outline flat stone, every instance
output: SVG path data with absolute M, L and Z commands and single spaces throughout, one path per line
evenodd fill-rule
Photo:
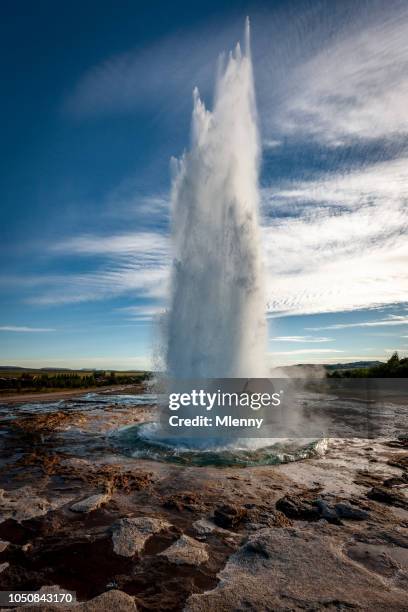
M 101 494 L 97 494 L 93 495 L 70 506 L 70 510 L 74 512 L 83 513 L 89 513 L 99 508 L 110 500 L 110 494 L 106 493 Z
M 192 526 L 196 533 L 200 535 L 207 535 L 211 533 L 220 528 L 217 527 L 214 523 L 207 519 L 200 519 L 196 521 L 195 521 Z
M 208 561 L 209 557 L 207 550 L 207 545 L 200 542 L 186 535 L 182 535 L 175 543 L 161 553 L 159 555 L 166 557 L 170 562 L 178 565 L 181 564 L 196 566 L 200 565 Z
M 288 528 L 265 528 L 250 536 L 246 544 L 230 557 L 224 568 L 217 576 L 219 582 L 215 589 L 189 596 L 183 612 L 228 612 L 232 610 L 254 610 L 265 612 L 269 610 L 303 610 L 354 609 L 368 612 L 406 609 L 406 592 L 389 582 L 385 588 L 383 577 L 369 571 L 344 555 L 342 540 L 336 538 L 337 528 L 327 525 L 328 530 L 322 533 L 320 523 L 312 523 L 300 529 Z
M 153 535 L 171 527 L 171 524 L 161 519 L 146 517 L 138 517 L 134 518 L 122 518 L 112 525 L 112 539 L 114 551 L 118 556 L 131 557 L 137 553 L 141 553 L 147 540 Z
M 69 612 L 136 612 L 137 608 L 133 597 L 122 591 L 118 590 L 110 590 L 90 600 L 70 605 L 64 605 L 60 604 L 56 605 L 50 604 L 35 605 L 13 608 L 13 610 L 28 612 L 38 612 L 39 608 L 43 612 Z M 45 593 L 68 592 L 57 586 L 49 586 L 47 587 L 42 587 L 39 592 L 41 594 Z

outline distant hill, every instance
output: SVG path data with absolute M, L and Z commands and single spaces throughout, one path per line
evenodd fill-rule
M 327 364 L 297 364 L 275 368 L 273 368 L 271 374 L 277 378 L 281 377 L 300 378 L 323 378 L 336 372 L 342 373 L 349 371 L 371 368 L 381 365 L 384 362 L 374 361 L 362 361 L 345 363 Z
M 385 362 L 377 361 L 360 361 L 347 363 L 327 364 L 324 365 L 324 368 L 329 371 L 340 370 L 348 370 L 362 368 L 368 368 L 380 365 Z
M 318 376 L 322 374 L 322 369 L 328 372 L 343 370 L 348 370 L 373 367 L 384 363 L 379 361 L 356 361 L 358 362 L 327 364 L 297 364 L 289 366 L 285 366 L 275 369 L 294 377 L 297 368 L 299 377 L 310 376 Z M 78 369 L 53 367 L 37 368 L 30 368 L 18 366 L 4 366 L 0 365 L 0 372 L 27 372 L 38 373 L 47 372 L 51 373 L 55 372 L 66 373 L 72 373 L 76 372 L 89 373 L 97 372 L 102 370 L 94 368 L 82 368 Z M 117 372 L 128 373 L 133 373 L 135 370 L 113 370 Z M 107 367 L 106 371 L 111 371 Z
M 67 373 L 76 373 L 74 372 L 91 373 L 105 371 L 111 371 L 127 373 L 133 373 L 136 371 L 142 371 L 140 370 L 115 370 L 108 368 L 81 368 L 77 369 L 60 367 L 54 367 L 32 368 L 17 366 L 8 366 L 0 365 L 0 371 L 7 372 L 13 371 L 14 372 L 34 372 L 40 373 L 44 372 Z
M 68 372 L 66 373 L 78 371 L 80 370 L 75 370 L 68 368 L 49 367 L 43 368 L 30 368 L 18 366 L 0 366 L 0 371 L 8 372 L 6 371 L 25 372 L 39 372 L 37 373 L 46 372 Z M 89 369 L 83 369 L 81 371 L 87 372 L 91 372 L 95 370 Z

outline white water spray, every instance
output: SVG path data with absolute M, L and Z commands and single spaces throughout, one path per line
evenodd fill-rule
M 208 111 L 199 97 L 198 90 L 194 90 L 191 148 L 176 164 L 172 195 L 174 260 L 168 330 L 167 369 L 171 378 L 257 378 L 266 376 L 266 336 L 265 305 L 260 254 L 258 167 L 260 154 L 249 35 L 249 21 L 247 20 L 243 53 L 238 43 L 224 67 L 220 67 L 216 83 L 213 112 Z

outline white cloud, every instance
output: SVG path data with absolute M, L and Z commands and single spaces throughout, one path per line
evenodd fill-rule
M 132 294 L 136 297 L 162 298 L 166 295 L 169 272 L 169 238 L 158 233 L 146 232 L 105 236 L 89 235 L 77 236 L 57 243 L 49 248 L 54 255 L 66 255 L 78 257 L 86 257 L 101 256 L 105 261 L 92 271 L 80 274 L 67 274 L 44 279 L 27 300 L 31 303 L 50 305 L 69 303 L 76 303 L 114 298 L 121 295 Z
M 8 332 L 25 333 L 34 333 L 53 332 L 57 330 L 53 328 L 40 328 L 24 326 L 0 326 L 0 331 Z
M 405 3 L 390 0 L 386 3 L 371 2 L 369 11 L 364 3 L 347 4 L 342 11 L 340 4 L 328 11 L 325 2 L 316 2 L 313 9 L 297 10 L 288 6 L 282 11 L 273 7 L 261 7 L 253 11 L 253 49 L 258 97 L 262 123 L 266 127 L 265 146 L 274 147 L 286 134 L 306 132 L 333 144 L 355 137 L 374 138 L 407 133 L 408 103 L 408 11 Z M 113 112 L 134 112 L 147 107 L 156 112 L 161 121 L 172 119 L 179 113 L 187 113 L 191 103 L 191 93 L 196 84 L 205 97 L 211 90 L 217 57 L 223 50 L 231 48 L 242 32 L 244 15 L 224 21 L 219 18 L 189 31 L 177 32 L 155 41 L 148 47 L 132 49 L 108 58 L 84 73 L 65 102 L 65 110 L 80 117 Z
M 278 147 L 281 146 L 282 142 L 278 140 L 274 139 L 264 139 L 262 143 L 262 147 L 265 149 L 273 149 Z
M 129 321 L 149 321 L 155 318 L 164 313 L 164 308 L 159 305 L 150 305 L 144 304 L 142 305 L 125 307 L 118 309 L 118 311 L 127 315 Z
M 408 356 L 408 348 L 406 345 L 405 347 L 399 348 L 386 348 L 385 351 L 388 355 L 391 355 L 397 352 L 399 357 L 402 358 L 404 358 Z
M 333 341 L 333 338 L 324 337 L 302 336 L 278 336 L 270 338 L 272 341 L 281 342 L 307 343 L 321 343 Z
M 367 321 L 352 323 L 337 324 L 325 326 L 315 327 L 309 327 L 305 329 L 312 331 L 331 330 L 335 330 L 353 328 L 381 327 L 384 326 L 393 326 L 408 325 L 408 316 L 396 315 L 389 315 L 389 317 L 384 319 L 371 321 Z M 402 337 L 408 337 L 407 335 Z
M 107 267 L 90 273 L 78 275 L 61 275 L 52 287 L 37 292 L 27 300 L 31 303 L 46 305 L 54 305 L 68 303 L 76 303 L 114 298 L 121 295 L 132 294 L 137 298 L 141 297 L 162 298 L 166 295 L 166 288 L 168 280 L 168 269 L 160 266 L 147 268 L 134 263 L 124 264 L 117 262 Z
M 353 22 L 353 14 L 346 28 L 338 29 L 329 42 L 319 48 L 313 57 L 309 57 L 288 75 L 289 86 L 276 122 L 282 131 L 307 132 L 333 144 L 358 137 L 366 139 L 389 137 L 408 133 L 408 11 L 406 5 L 385 3 L 382 9 L 365 14 L 365 19 Z
M 164 236 L 160 234 L 151 232 L 138 232 L 140 233 L 123 234 L 106 236 L 84 235 L 75 237 L 59 242 L 52 247 L 53 251 L 74 255 L 110 255 L 114 254 L 129 255 L 133 257 L 142 257 L 144 261 L 148 261 L 160 259 L 167 255 L 168 249 L 168 239 Z
M 263 190 L 264 210 L 269 213 L 268 224 L 263 229 L 265 260 L 268 282 L 268 313 L 299 314 L 342 311 L 373 307 L 407 301 L 408 291 L 408 209 L 408 159 L 401 159 L 376 164 L 349 173 L 323 177 L 318 180 L 293 184 L 291 189 Z M 307 202 L 310 206 L 305 207 L 295 218 L 289 215 L 299 202 Z M 286 210 L 286 216 L 273 216 L 276 206 L 280 215 Z
M 338 353 L 342 353 L 345 351 L 333 349 L 326 348 L 328 349 L 301 349 L 289 351 L 274 351 L 272 356 L 279 355 L 306 355 L 327 354 Z

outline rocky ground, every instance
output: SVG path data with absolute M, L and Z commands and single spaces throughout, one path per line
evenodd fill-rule
M 154 408 L 148 405 L 135 407 L 106 399 L 100 406 L 68 401 L 36 407 L 3 408 L 0 412 L 1 467 L 0 480 L 0 590 L 46 590 L 52 585 L 77 593 L 76 610 L 169 610 L 208 611 L 252 610 L 256 611 L 333 610 L 408 610 L 408 440 L 332 440 L 325 456 L 285 465 L 244 468 L 186 467 L 124 457 L 109 442 L 109 432 L 121 426 L 148 419 Z M 43 610 L 58 609 L 42 605 Z

